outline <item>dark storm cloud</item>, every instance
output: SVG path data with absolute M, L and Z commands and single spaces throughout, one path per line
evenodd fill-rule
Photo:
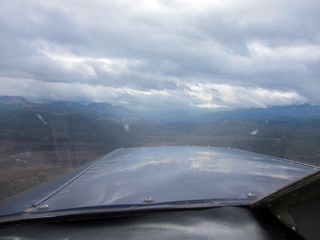
M 35 98 L 44 98 L 86 101 L 106 101 L 130 106 L 140 104 L 150 108 L 155 107 L 217 107 L 221 106 L 238 107 L 266 106 L 307 102 L 320 103 L 317 91 L 319 84 L 320 41 L 319 16 L 320 5 L 318 1 L 210 1 L 193 2 L 167 1 L 48 1 L 34 1 L 4 0 L 0 12 L 0 81 L 6 83 L 0 92 L 1 95 L 15 94 Z M 38 86 L 28 90 L 30 84 Z

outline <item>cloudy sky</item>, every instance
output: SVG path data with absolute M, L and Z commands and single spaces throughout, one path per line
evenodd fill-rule
M 270 105 L 283 105 L 305 103 L 320 104 L 320 0 L 314 0 L 262 0 L 223 1 L 219 0 L 198 1 L 176 0 L 96 0 L 92 1 L 82 0 L 67 1 L 63 0 L 2 0 L 0 11 L 0 95 L 23 96 L 30 100 L 39 101 L 62 100 L 84 102 L 107 102 L 128 107 L 141 107 L 154 109 L 179 108 L 264 107 Z

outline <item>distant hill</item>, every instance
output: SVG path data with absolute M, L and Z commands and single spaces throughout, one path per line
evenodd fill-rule
M 124 107 L 120 106 L 114 106 L 108 103 L 90 103 L 87 107 L 91 109 L 93 109 L 99 112 L 104 113 L 112 114 L 117 116 L 132 117 L 136 115 L 133 111 L 129 110 Z
M 273 106 L 265 108 L 256 108 L 244 109 L 222 112 L 217 112 L 205 114 L 199 117 L 191 119 L 191 121 L 198 122 L 212 122 L 229 119 L 237 119 L 258 120 L 262 120 L 267 121 L 271 119 L 282 119 L 286 118 L 287 120 L 290 118 L 298 119 L 313 118 L 320 118 L 320 106 L 316 106 L 308 104 L 304 104 L 302 105 L 280 106 Z
M 18 96 L 2 96 L 0 99 L 0 110 L 19 109 L 23 110 L 27 110 L 35 112 L 43 112 L 50 113 L 67 115 L 72 114 L 80 114 L 93 117 L 98 117 L 102 115 L 112 117 L 124 117 L 128 118 L 132 117 L 136 117 L 135 113 L 121 106 L 114 106 L 110 104 L 106 103 L 91 103 L 87 105 L 75 102 L 63 101 L 59 101 L 47 103 L 33 103 L 26 100 L 22 97 Z
M 64 101 L 58 101 L 60 102 L 55 102 L 43 104 L 43 106 L 50 108 L 78 108 L 82 109 L 86 108 L 86 106 L 81 104 L 81 103 L 72 102 Z
M 39 104 L 33 103 L 28 101 L 22 97 L 18 96 L 0 96 L 0 108 L 12 109 L 21 108 L 30 108 L 35 107 Z
M 7 96 L 1 96 L 0 99 L 0 103 L 5 104 L 23 104 L 28 103 L 23 97 L 17 96 L 11 96 L 13 97 Z
M 60 101 L 58 102 L 44 103 L 40 105 L 39 106 L 36 110 L 38 111 L 45 112 L 60 114 L 66 114 L 64 115 L 75 114 L 82 114 L 84 115 L 89 114 L 94 115 L 95 113 L 91 111 L 84 105 L 80 104 L 80 103 L 64 101 Z

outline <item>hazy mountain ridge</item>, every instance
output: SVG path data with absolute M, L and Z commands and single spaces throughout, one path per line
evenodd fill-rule
M 90 103 L 87 107 L 91 109 L 93 109 L 99 112 L 104 113 L 112 114 L 118 116 L 129 117 L 133 117 L 137 115 L 137 114 L 130 110 L 124 107 L 120 106 L 115 106 L 108 103 Z
M 30 102 L 20 96 L 0 96 L 0 109 L 12 109 L 21 108 L 28 109 L 35 108 L 39 105 L 36 103 Z
M 259 120 L 263 120 L 267 121 L 271 119 L 290 118 L 300 119 L 307 118 L 311 118 L 320 117 L 320 106 L 316 106 L 308 104 L 304 104 L 300 105 L 280 106 L 272 106 L 265 108 L 256 108 L 242 109 L 230 111 L 209 113 L 193 119 L 192 120 L 196 122 L 213 122 L 228 119 L 238 119 Z
M 76 114 L 85 115 L 88 117 L 101 118 L 101 116 L 113 118 L 120 117 L 130 117 L 131 111 L 126 109 L 123 107 L 111 106 L 113 105 L 102 103 L 92 103 L 88 105 L 81 104 L 81 103 L 65 101 L 58 101 L 47 103 L 33 103 L 26 100 L 22 97 L 10 97 L 6 96 L 4 97 L 0 97 L 0 111 L 7 110 L 26 110 L 38 113 L 48 113 L 64 115 L 71 115 Z
M 25 109 L 37 112 L 49 112 L 59 114 L 83 114 L 89 117 L 104 116 L 124 118 L 131 118 L 152 121 L 159 123 L 163 122 L 167 123 L 174 122 L 214 122 L 229 119 L 236 119 L 259 120 L 269 121 L 271 119 L 301 119 L 308 118 L 310 119 L 320 117 L 320 106 L 316 106 L 309 104 L 282 106 L 272 106 L 265 108 L 256 108 L 240 109 L 220 112 L 216 111 L 211 113 L 201 114 L 200 111 L 180 110 L 175 111 L 171 110 L 166 111 L 138 112 L 130 110 L 122 106 L 115 106 L 108 103 L 93 103 L 83 104 L 75 102 L 63 101 L 58 101 L 47 103 L 32 103 L 19 96 L 9 97 L 10 96 L 0 97 L 0 110 L 7 109 Z

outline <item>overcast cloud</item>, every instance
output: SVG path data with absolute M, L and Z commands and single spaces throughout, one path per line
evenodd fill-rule
M 98 0 L 92 1 L 76 0 L 72 1 L 58 0 L 2 0 L 0 11 L 0 95 L 18 95 L 34 100 L 63 100 L 85 102 L 106 102 L 131 108 L 141 106 L 148 108 L 175 108 L 264 107 L 270 105 L 283 105 L 305 103 L 320 104 L 319 90 L 320 82 L 320 0 L 293 1 L 283 0 L 199 1 L 165 0 L 160 1 L 148 0 L 123 1 Z

